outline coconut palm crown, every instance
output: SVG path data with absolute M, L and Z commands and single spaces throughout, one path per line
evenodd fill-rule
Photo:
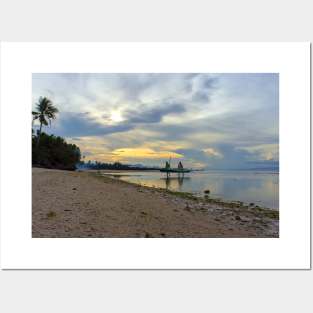
M 33 111 L 32 113 L 33 117 L 33 121 L 38 120 L 40 124 L 40 126 L 38 136 L 38 145 L 40 138 L 42 129 L 42 125 L 48 126 L 46 125 L 50 124 L 51 126 L 51 120 L 56 118 L 56 113 L 58 113 L 58 109 L 54 106 L 51 100 L 45 97 L 40 97 L 36 105 L 36 110 L 38 111 Z

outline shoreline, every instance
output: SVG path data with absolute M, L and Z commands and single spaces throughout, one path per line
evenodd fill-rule
M 99 175 L 99 173 L 93 172 L 90 173 L 94 175 L 100 177 L 107 177 L 113 180 L 132 185 L 138 186 L 149 189 L 153 190 L 157 190 L 160 192 L 164 192 L 181 198 L 188 199 L 200 202 L 205 202 L 209 203 L 223 206 L 229 208 L 239 208 L 251 210 L 257 210 L 260 212 L 264 212 L 265 214 L 269 212 L 273 213 L 273 216 L 277 216 L 279 219 L 279 209 L 270 208 L 263 206 L 253 204 L 251 205 L 242 201 L 238 200 L 228 200 L 221 198 L 212 198 L 208 195 L 200 196 L 190 192 L 176 191 L 168 189 L 150 186 L 145 185 L 138 183 L 118 179 L 113 176 L 115 175 Z M 125 172 L 123 171 L 116 171 L 116 173 Z M 102 172 L 107 173 L 102 170 Z
M 207 197 L 201 198 L 189 193 L 171 191 L 164 189 L 144 186 L 137 184 L 120 180 L 97 174 L 97 170 L 91 171 L 77 171 L 73 172 L 38 168 L 33 168 L 33 208 L 32 215 L 33 219 L 32 232 L 34 238 L 83 238 L 87 237 L 102 238 L 138 238 L 142 237 L 165 238 L 220 238 L 242 238 L 253 237 L 263 238 L 268 237 L 277 238 L 279 234 L 279 212 L 272 209 L 257 207 L 249 207 L 238 201 L 228 202 Z
M 119 179 L 119 177 L 124 176 L 130 176 L 128 175 L 116 175 L 114 174 L 127 173 L 132 171 L 130 170 L 90 170 L 86 171 L 94 174 L 98 175 L 102 173 L 105 174 L 100 176 L 108 177 L 112 179 L 139 186 L 147 188 L 151 188 L 156 190 L 165 191 L 173 194 L 179 196 L 192 198 L 195 200 L 199 199 L 203 201 L 228 207 L 232 208 L 239 204 L 243 208 L 252 208 L 257 210 L 276 211 L 279 218 L 279 208 L 271 208 L 260 204 L 250 203 L 244 201 L 238 200 L 232 200 L 224 199 L 221 197 L 211 197 L 210 194 L 206 194 L 202 195 L 191 192 L 185 191 L 178 191 L 164 188 L 160 187 L 150 186 L 143 184 Z M 147 171 L 150 172 L 156 172 L 154 171 Z

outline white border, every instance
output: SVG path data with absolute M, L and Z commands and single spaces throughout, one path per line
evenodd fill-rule
M 113 268 L 143 269 L 150 268 L 165 268 L 256 269 L 306 269 L 310 267 L 310 43 L 1 43 L 1 215 L 1 266 L 6 269 L 14 269 L 71 268 L 75 269 Z M 280 238 L 272 239 L 142 239 L 31 239 L 31 147 L 30 142 L 31 72 L 89 72 L 205 72 L 209 73 L 228 72 L 280 72 Z

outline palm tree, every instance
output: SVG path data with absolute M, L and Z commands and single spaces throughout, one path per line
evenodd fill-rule
M 38 119 L 40 124 L 39 133 L 38 131 L 37 147 L 38 147 L 40 140 L 41 133 L 42 129 L 42 125 L 48 126 L 48 121 L 51 126 L 51 120 L 56 118 L 56 113 L 58 113 L 58 109 L 54 106 L 51 100 L 45 97 L 40 97 L 38 102 L 36 105 L 36 110 L 38 111 L 33 111 L 32 113 L 33 117 L 33 121 L 37 120 Z

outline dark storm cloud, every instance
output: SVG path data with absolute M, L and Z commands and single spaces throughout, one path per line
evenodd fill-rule
M 88 114 L 81 113 L 63 112 L 58 121 L 55 131 L 56 134 L 67 137 L 93 136 L 96 136 L 128 131 L 134 127 L 128 124 L 116 125 L 109 125 L 107 126 L 96 121 L 88 116 Z
M 88 112 L 81 113 L 63 112 L 57 122 L 55 132 L 59 135 L 67 137 L 94 136 L 124 132 L 136 128 L 137 124 L 148 123 L 148 124 L 161 122 L 163 117 L 172 114 L 179 114 L 185 112 L 184 106 L 176 103 L 172 104 L 168 103 L 163 106 L 138 110 L 130 110 L 126 112 L 123 117 L 126 118 L 123 122 L 115 125 L 107 125 L 98 122 L 92 118 Z M 108 118 L 110 116 L 105 113 L 102 117 Z
M 259 156 L 256 152 L 249 152 L 245 150 L 239 148 L 232 144 L 214 144 L 210 146 L 210 147 L 220 154 L 218 156 L 205 153 L 203 150 L 193 149 L 181 149 L 175 150 L 175 152 L 184 155 L 185 158 L 191 159 L 195 161 L 207 164 L 209 168 L 224 169 L 245 169 L 252 168 L 250 169 L 259 168 L 276 168 L 279 166 L 279 162 L 274 160 L 258 160 Z
M 124 116 L 126 119 L 126 123 L 159 123 L 162 119 L 165 116 L 171 114 L 178 114 L 182 113 L 186 111 L 185 107 L 181 104 L 171 103 L 168 103 L 154 107 L 138 110 L 130 110 L 125 112 Z

